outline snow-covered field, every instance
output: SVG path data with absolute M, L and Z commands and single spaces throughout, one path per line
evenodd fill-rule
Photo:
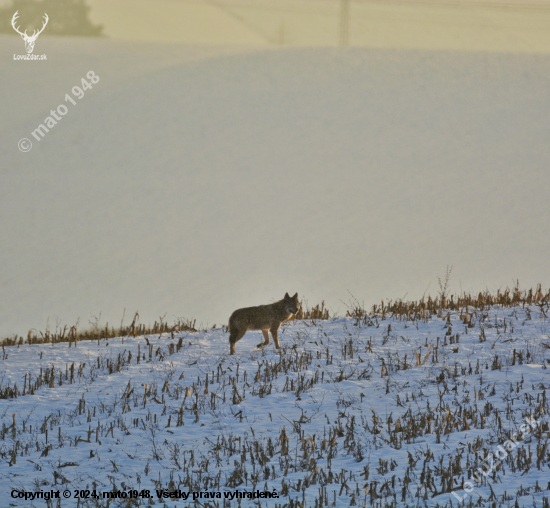
M 135 499 L 111 499 L 110 506 L 161 505 L 192 506 L 192 500 L 158 499 L 157 492 L 195 492 L 200 506 L 403 506 L 456 506 L 462 498 L 467 506 L 548 506 L 550 453 L 547 448 L 549 432 L 548 411 L 550 325 L 547 305 L 510 307 L 398 317 L 382 313 L 321 321 L 301 321 L 282 325 L 281 350 L 255 348 L 261 334 L 250 331 L 237 345 L 237 354 L 229 357 L 228 334 L 222 329 L 188 333 L 121 338 L 74 344 L 36 345 L 4 348 L 0 364 L 0 386 L 3 397 L 16 390 L 18 396 L 0 399 L 0 478 L 2 506 L 45 506 L 43 502 L 10 498 L 12 490 L 69 493 L 59 506 L 105 506 L 104 492 L 140 495 Z M 276 492 L 278 499 L 223 499 L 245 491 Z M 86 498 L 75 500 L 75 490 Z

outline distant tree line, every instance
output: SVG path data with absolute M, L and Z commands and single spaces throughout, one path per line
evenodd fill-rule
M 88 16 L 90 8 L 86 5 L 85 0 L 12 0 L 11 5 L 0 6 L 0 33 L 15 33 L 11 25 L 12 18 L 15 12 L 19 11 L 17 23 L 23 33 L 26 29 L 30 35 L 34 29 L 38 30 L 42 27 L 44 12 L 48 15 L 49 19 L 45 34 L 52 35 L 93 36 L 100 36 L 103 29 L 103 25 L 93 25 Z

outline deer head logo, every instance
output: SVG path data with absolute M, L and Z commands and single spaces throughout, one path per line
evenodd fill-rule
M 24 41 L 27 53 L 30 54 L 33 52 L 35 42 L 39 34 L 43 31 L 47 24 L 49 19 L 46 13 L 44 15 L 45 20 L 41 29 L 39 30 L 34 30 L 32 36 L 27 35 L 26 30 L 23 34 L 19 29 L 19 27 L 16 27 L 15 23 L 18 16 L 18 12 L 17 10 L 12 19 L 11 24 L 15 31 L 20 34 Z

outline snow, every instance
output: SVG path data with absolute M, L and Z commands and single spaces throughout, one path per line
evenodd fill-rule
M 10 498 L 12 488 L 22 492 L 71 490 L 71 498 L 61 501 L 61 506 L 97 506 L 74 499 L 74 490 L 96 490 L 99 496 L 112 491 L 150 490 L 155 504 L 192 505 L 192 501 L 157 499 L 156 490 L 229 494 L 244 490 L 278 492 L 279 499 L 260 499 L 261 506 L 283 505 L 292 499 L 312 508 L 325 495 L 330 506 L 447 506 L 457 506 L 459 499 L 489 507 L 496 498 L 497 506 L 540 506 L 548 499 L 550 454 L 545 445 L 550 434 L 547 399 L 549 328 L 547 305 L 469 310 L 471 321 L 467 325 L 464 311 L 452 311 L 417 319 L 377 314 L 366 319 L 336 318 L 325 321 L 302 321 L 283 324 L 280 335 L 282 350 L 255 348 L 261 334 L 249 331 L 237 345 L 237 355 L 229 356 L 228 334 L 221 328 L 198 332 L 121 338 L 74 344 L 63 343 L 5 347 L 0 364 L 0 389 L 26 387 L 27 394 L 0 400 L 0 481 L 3 503 L 12 506 L 43 506 L 45 501 Z M 40 385 L 29 395 L 28 374 L 32 385 L 53 365 L 56 381 Z M 497 467 L 498 448 L 513 436 L 517 443 Z M 519 430 L 528 418 L 536 430 Z M 124 499 L 111 500 L 111 506 L 126 506 Z M 486 476 L 478 473 L 485 459 Z M 252 501 L 241 499 L 242 506 L 252 506 Z

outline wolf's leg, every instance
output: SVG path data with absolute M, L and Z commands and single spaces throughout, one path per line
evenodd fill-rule
M 229 338 L 230 348 L 230 353 L 231 355 L 235 354 L 235 346 L 236 342 L 242 338 L 246 332 L 246 329 L 242 330 L 238 329 L 239 330 L 232 330 L 231 329 Z
M 280 349 L 280 345 L 278 337 L 278 331 L 280 324 L 280 323 L 277 324 L 272 326 L 270 330 L 273 337 L 274 342 L 277 349 Z
M 269 335 L 268 330 L 261 330 L 264 337 L 264 341 L 256 346 L 258 347 L 262 347 L 267 345 L 270 343 L 270 339 Z

